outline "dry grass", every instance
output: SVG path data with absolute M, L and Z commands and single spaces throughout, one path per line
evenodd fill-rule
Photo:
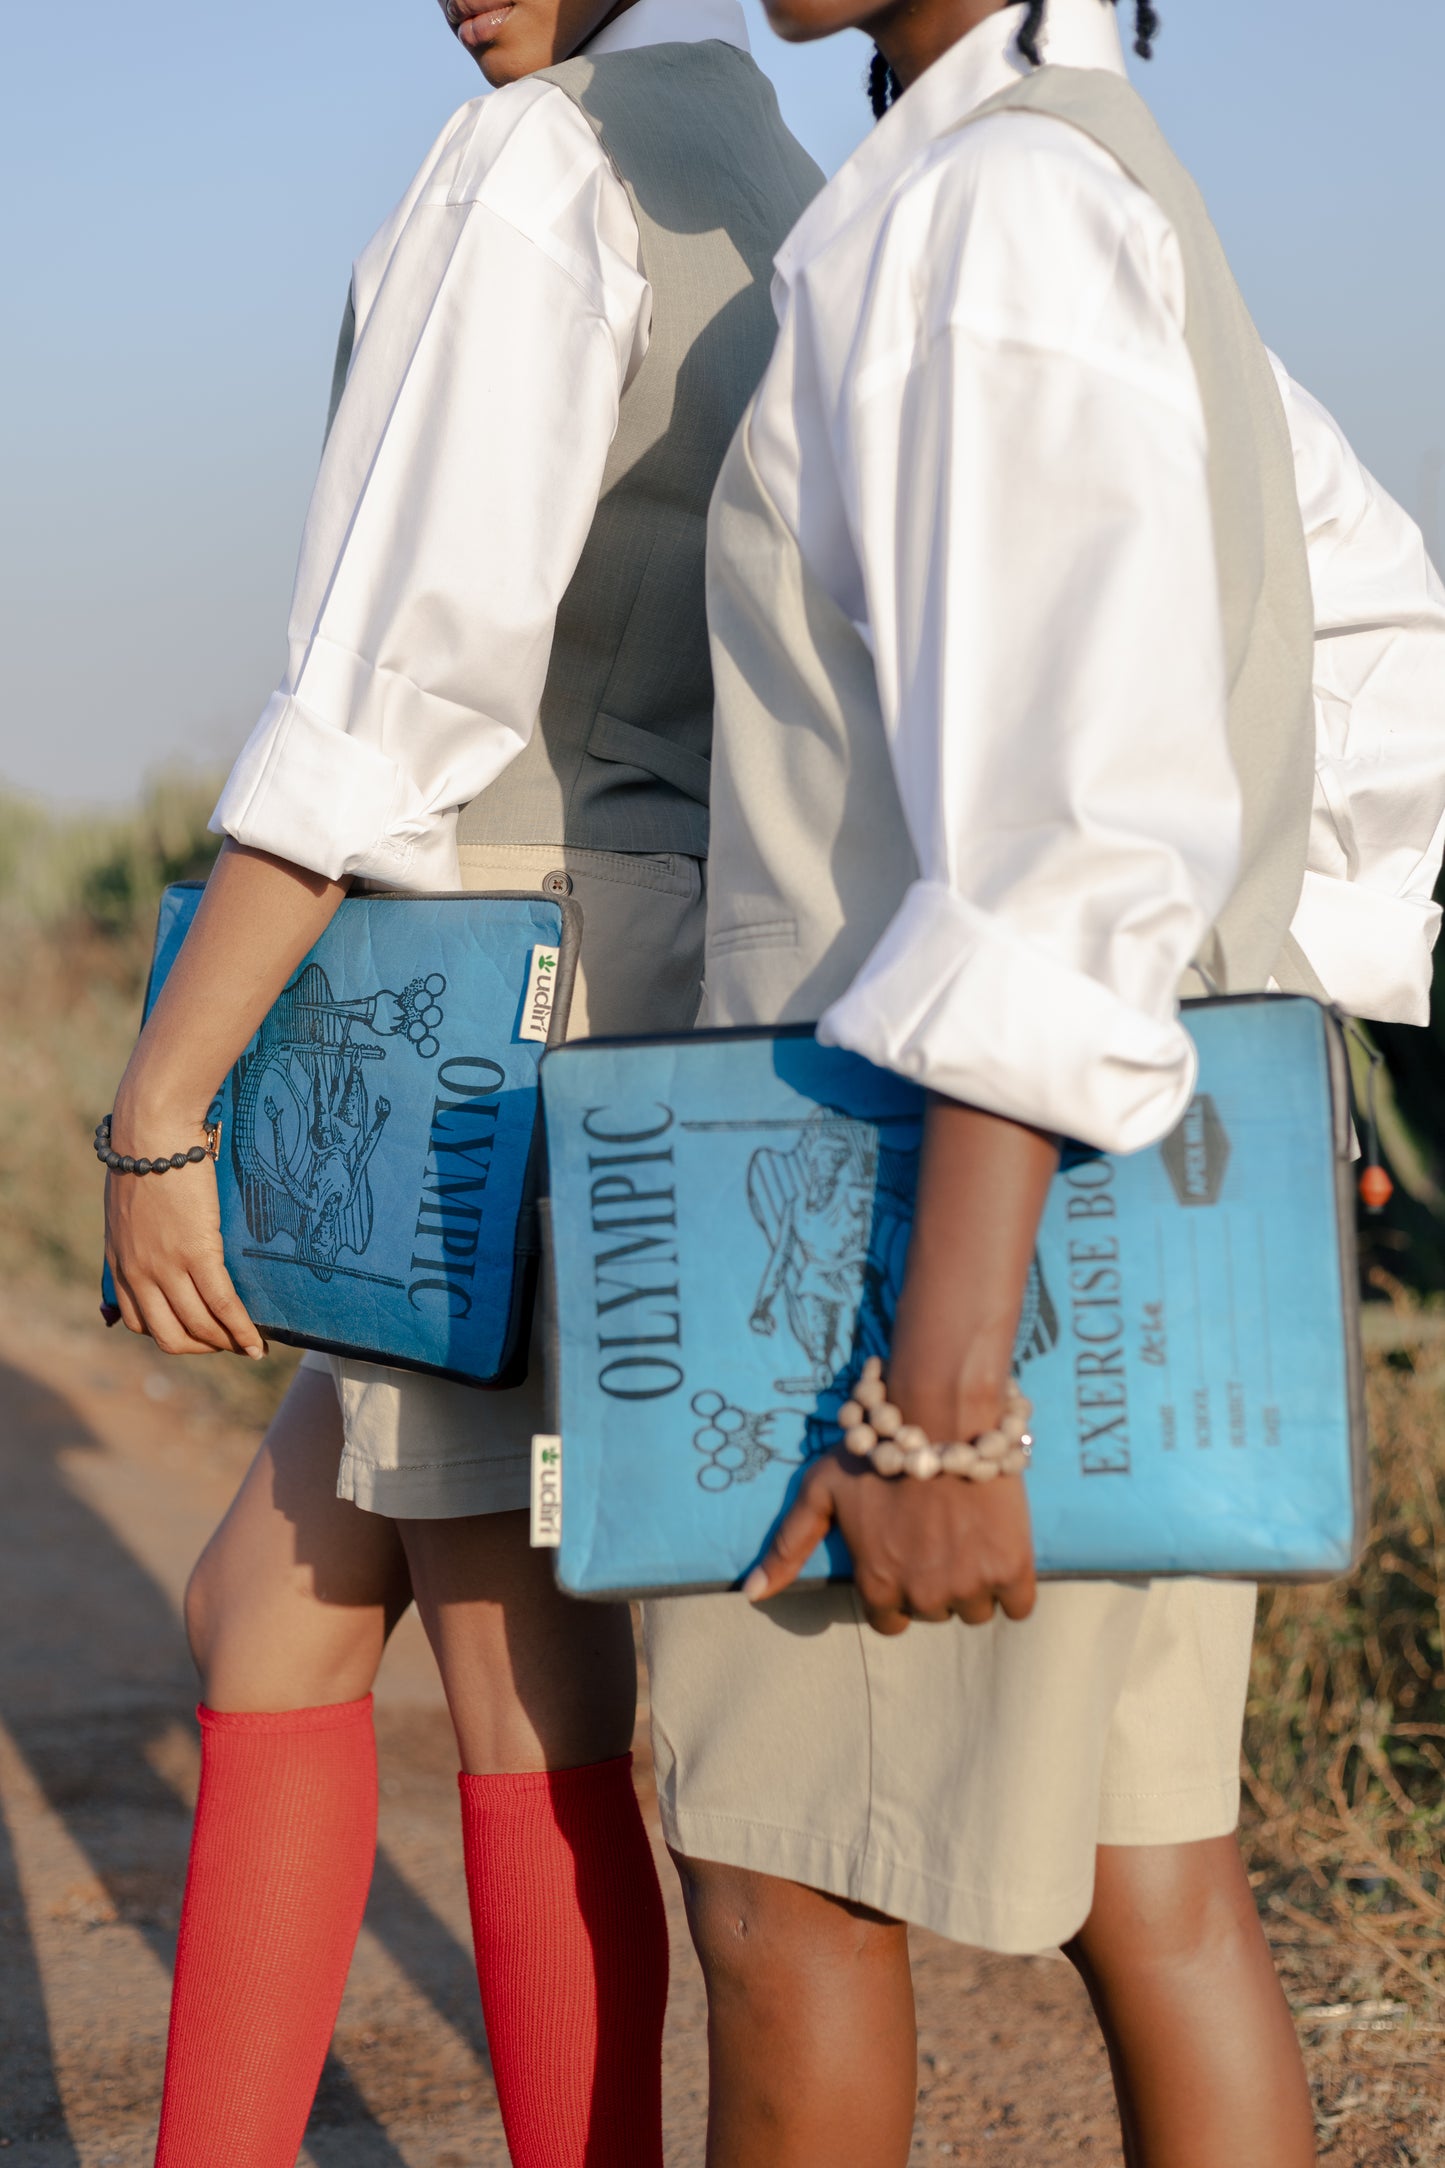
M 98 1288 L 103 1248 L 102 1173 L 92 1153 L 93 1127 L 110 1106 L 138 1027 L 159 894 L 168 881 L 205 874 L 217 846 L 205 827 L 217 792 L 207 778 L 177 778 L 154 785 L 134 814 L 59 821 L 20 801 L 0 798 L 0 1168 L 0 1286 Z M 256 1366 L 196 1360 L 212 1394 L 236 1420 L 263 1420 L 291 1361 Z
M 1367 1552 L 1356 1574 L 1326 1588 L 1266 1590 L 1262 1599 L 1245 1743 L 1245 1848 L 1261 1909 L 1301 2030 L 1316 2097 L 1323 2157 L 1362 2164 L 1445 2162 L 1445 1633 L 1445 1313 L 1375 1273 L 1381 1303 L 1370 1306 L 1368 1375 L 1374 1470 L 1374 1519 Z
M 1370 1351 L 1369 1381 L 1374 1460 L 1374 1525 L 1366 1555 L 1356 1574 L 1329 1587 L 1265 1592 L 1246 1736 L 1249 1847 L 1266 1906 L 1276 1919 L 1327 1932 L 1384 1969 L 1394 1987 L 1445 2023 L 1445 1543 L 1445 1373 L 1420 1328 L 1422 1307 L 1402 1289 L 1391 1287 L 1396 1345 Z
M 22 801 L 0 800 L 0 1011 L 6 1022 L 0 1049 L 0 1275 L 73 1281 L 95 1272 L 100 1249 L 100 1181 L 89 1147 L 94 1124 L 109 1106 L 137 1027 L 158 896 L 166 880 L 205 870 L 215 850 L 205 828 L 214 792 L 200 780 L 157 785 L 134 815 L 55 821 Z

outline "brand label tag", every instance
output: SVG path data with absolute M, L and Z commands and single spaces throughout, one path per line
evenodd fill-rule
M 524 1041 L 546 1043 L 549 1038 L 554 1006 L 559 956 L 557 948 L 539 945 L 533 949 L 519 1036 Z
M 562 1482 L 562 1441 L 560 1435 L 536 1434 L 532 1442 L 531 1545 L 535 1548 L 557 1548 L 561 1541 Z

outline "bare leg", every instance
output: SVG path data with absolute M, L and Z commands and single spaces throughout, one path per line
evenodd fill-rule
M 229 1511 L 199 1560 L 185 1598 L 187 1630 L 208 1706 L 231 1713 L 288 1711 L 360 1699 L 370 1691 L 388 1635 L 411 1601 L 405 1555 L 394 1524 L 336 1498 L 336 1473 L 343 1440 L 335 1388 L 324 1373 L 299 1371 Z
M 230 1712 L 287 1710 L 357 1700 L 369 1692 L 390 1632 L 411 1601 L 413 1586 L 445 1682 L 464 1767 L 474 1774 L 575 1766 L 625 1753 L 631 1741 L 637 1683 L 628 1607 L 576 1603 L 557 1591 L 548 1554 L 530 1550 L 525 1513 L 397 1523 L 336 1498 L 335 1482 L 343 1435 L 335 1390 L 325 1374 L 303 1370 L 297 1375 L 229 1511 L 199 1560 L 185 1599 L 188 1632 L 209 1705 Z
M 910 2151 L 917 2087 L 916 2029 L 906 1930 L 900 1922 L 794 1883 L 715 1863 L 678 1858 L 688 1915 L 707 1985 L 711 2079 L 707 2168 L 838 2168 L 904 2168 Z
M 526 1514 L 517 1512 L 487 1516 L 397 1523 L 417 1601 L 445 1685 L 464 1771 L 475 1776 L 582 1767 L 627 1753 L 635 1716 L 636 1674 L 630 1615 L 626 1604 L 579 1603 L 557 1590 L 550 1553 L 530 1549 Z
M 1295 2031 L 1260 1926 L 1234 1837 L 1173 1846 L 1099 1848 L 1094 1903 L 1088 1920 L 1067 1951 L 1088 1988 L 1109 2046 L 1130 2168 L 1314 2168 L 1316 2157 L 1311 2102 Z

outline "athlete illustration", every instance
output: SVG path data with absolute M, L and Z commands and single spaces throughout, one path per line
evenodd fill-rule
M 445 981 L 438 973 L 412 982 L 399 994 L 387 989 L 353 999 L 337 1000 L 325 970 L 314 962 L 305 966 L 264 1021 L 258 1040 L 232 1071 L 231 1150 L 248 1228 L 265 1248 L 289 1238 L 291 1256 L 323 1281 L 349 1269 L 338 1261 L 344 1251 L 360 1258 L 373 1239 L 374 1203 L 368 1171 L 391 1112 L 391 1101 L 368 1090 L 366 1064 L 386 1061 L 386 1049 L 375 1040 L 403 1037 L 424 1060 L 436 1055 Z
M 821 1107 L 796 1127 L 792 1145 L 759 1147 L 748 1162 L 746 1189 L 750 1210 L 769 1247 L 749 1321 L 753 1331 L 771 1339 L 783 1321 L 805 1359 L 806 1373 L 773 1380 L 774 1392 L 814 1403 L 805 1416 L 795 1405 L 746 1409 L 712 1388 L 695 1395 L 691 1410 L 700 1421 L 691 1443 L 701 1459 L 696 1481 L 715 1494 L 753 1481 L 770 1465 L 798 1466 L 830 1448 L 837 1435 L 835 1415 L 861 1365 L 870 1355 L 886 1356 L 904 1274 L 922 1127 L 912 1118 L 873 1124 Z M 1059 1339 L 1059 1318 L 1036 1256 L 1030 1268 L 1013 1359 L 1018 1366 L 1047 1353 Z
M 776 1331 L 778 1304 L 810 1365 L 806 1377 L 776 1380 L 777 1391 L 811 1396 L 834 1385 L 845 1366 L 886 1350 L 890 1324 L 901 1288 L 918 1151 L 916 1125 L 909 1124 L 899 1139 L 885 1144 L 874 1127 L 821 1108 L 808 1118 L 791 1150 L 759 1149 L 750 1162 L 747 1183 L 749 1206 L 771 1249 L 752 1311 L 752 1329 L 769 1336 Z
M 747 1177 L 749 1205 L 771 1251 L 750 1317 L 755 1332 L 774 1334 L 779 1303 L 811 1367 L 807 1377 L 775 1381 L 780 1392 L 810 1394 L 832 1386 L 846 1363 L 854 1369 L 870 1355 L 886 1355 L 902 1284 L 918 1161 L 918 1127 L 910 1122 L 885 1131 L 822 1108 L 805 1122 L 792 1149 L 762 1148 L 753 1154 Z M 1036 1257 L 1030 1270 L 1015 1352 L 1019 1364 L 1046 1353 L 1059 1337 L 1057 1313 Z

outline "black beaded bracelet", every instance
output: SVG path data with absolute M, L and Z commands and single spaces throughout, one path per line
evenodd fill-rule
M 111 1145 L 112 1116 L 107 1115 L 96 1128 L 94 1142 L 96 1157 L 113 1173 L 142 1175 L 160 1174 L 219 1157 L 221 1134 L 221 1122 L 205 1125 L 207 1142 L 170 1156 L 151 1159 L 118 1154 Z

